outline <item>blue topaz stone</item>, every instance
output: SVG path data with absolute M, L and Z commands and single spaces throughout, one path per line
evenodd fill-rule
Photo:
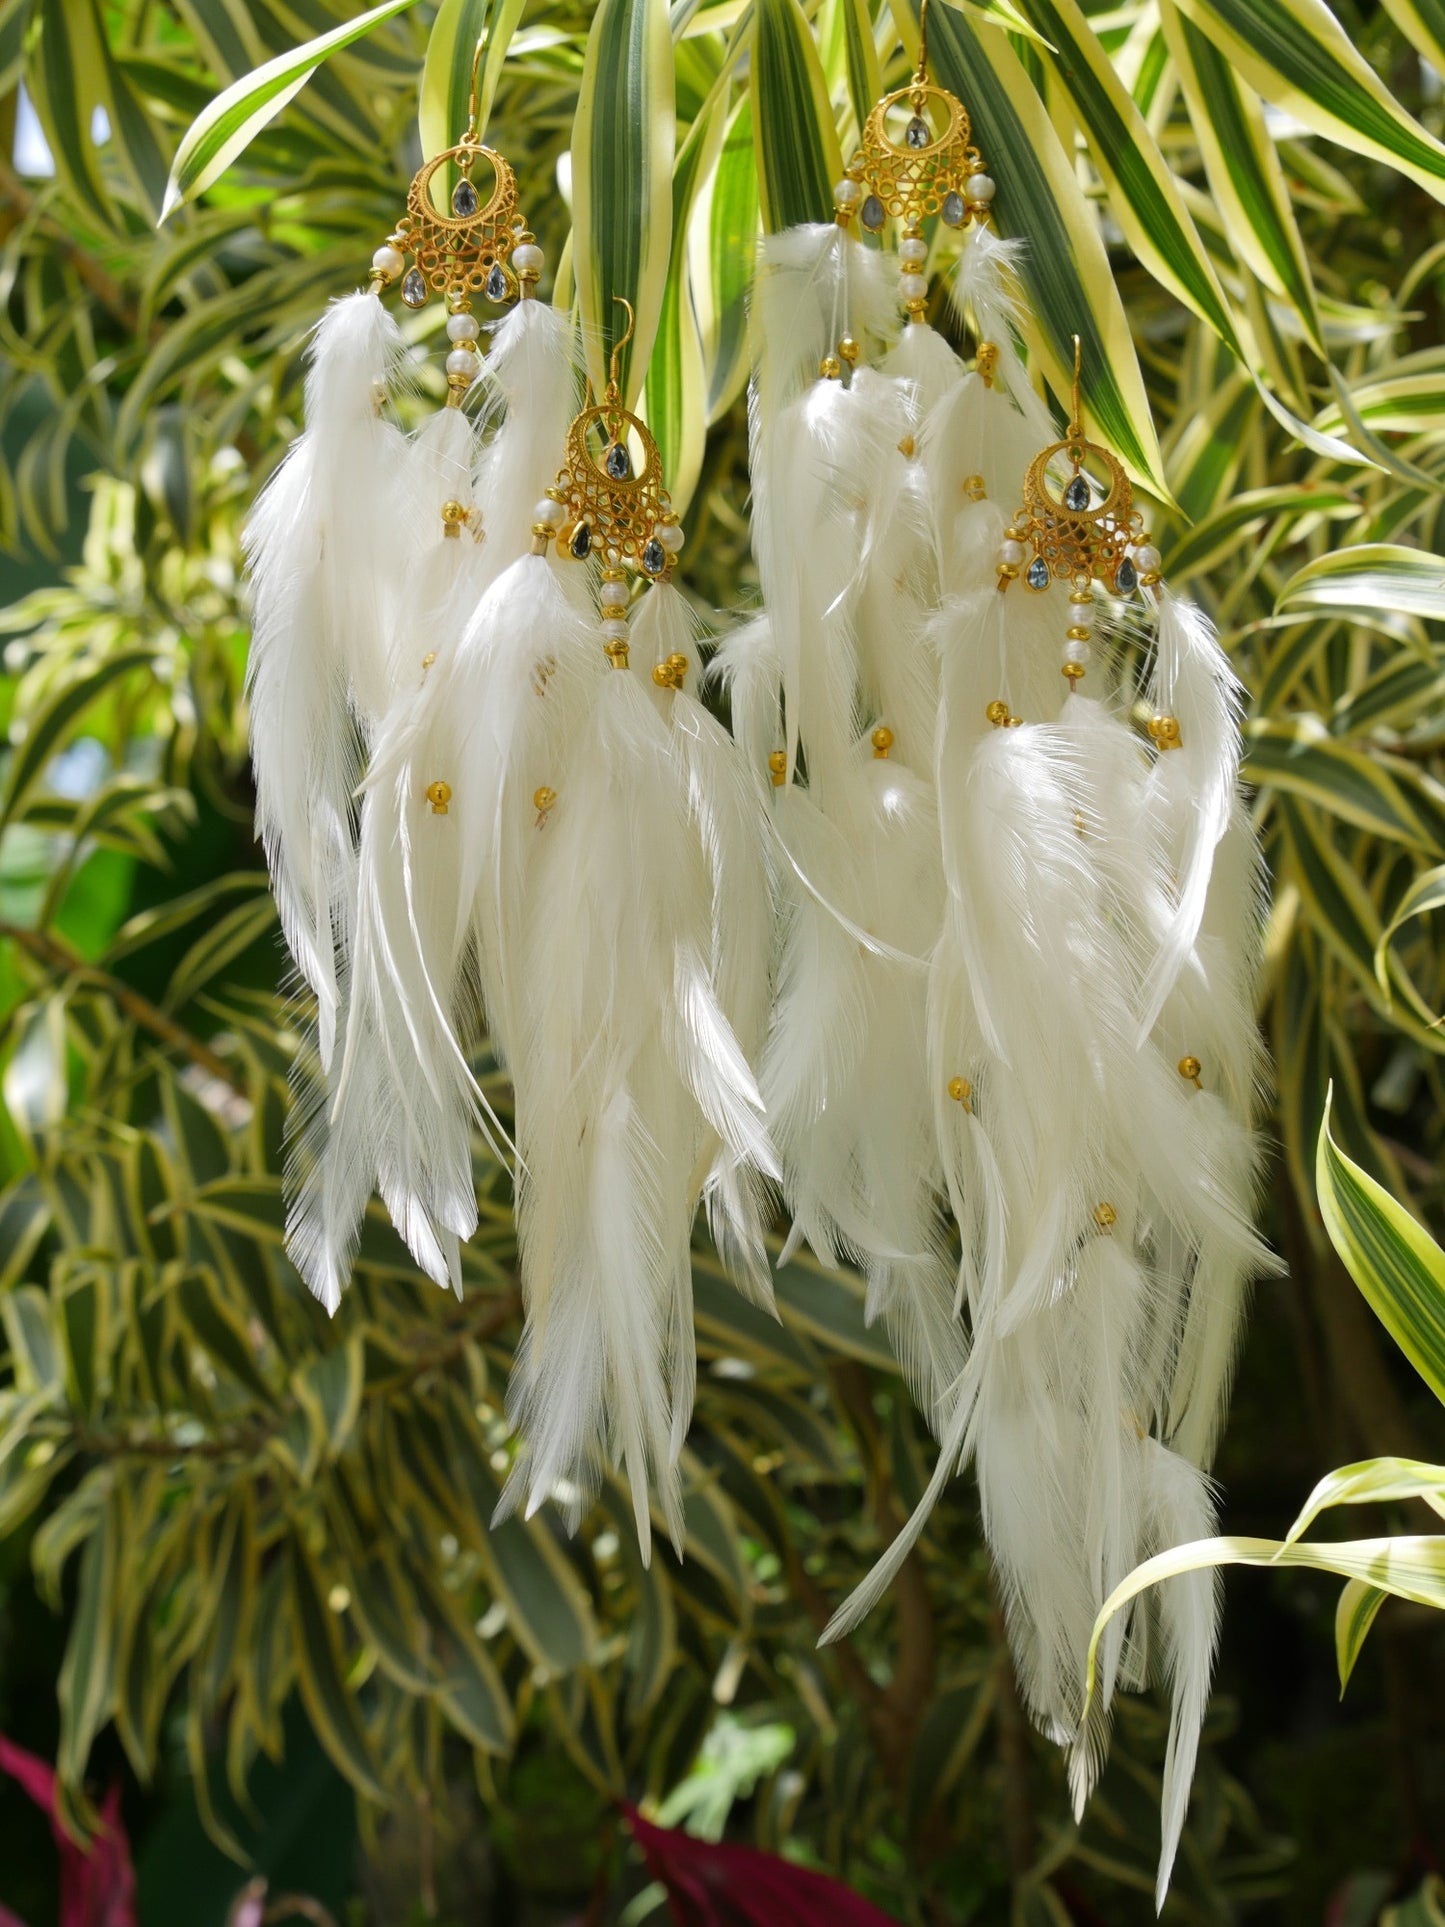
M 425 280 L 420 270 L 414 266 L 406 275 L 402 283 L 401 292 L 403 301 L 410 307 L 419 308 L 425 305 L 427 298 L 427 292 Z
M 954 227 L 962 226 L 966 217 L 966 205 L 962 194 L 955 190 L 944 195 L 941 205 L 941 218 L 945 224 Z
M 667 553 L 661 542 L 654 538 L 650 539 L 643 549 L 641 557 L 641 565 L 645 573 L 652 576 L 660 575 L 666 566 Z
M 504 302 L 508 297 L 508 282 L 505 272 L 499 263 L 494 263 L 486 279 L 484 290 L 487 299 L 496 304 Z
M 613 442 L 607 448 L 604 459 L 605 471 L 610 478 L 616 481 L 630 480 L 632 476 L 632 468 L 629 454 L 625 446 L 618 442 Z
M 869 194 L 863 202 L 859 216 L 864 227 L 875 232 L 883 227 L 886 217 L 886 212 L 880 199 L 875 195 Z
M 1138 571 L 1132 559 L 1126 556 L 1120 563 L 1114 577 L 1114 586 L 1117 592 L 1123 595 L 1131 594 L 1138 587 Z
M 1075 474 L 1067 485 L 1063 495 L 1064 506 L 1072 512 L 1086 511 L 1090 505 L 1090 492 L 1088 482 L 1082 474 Z
M 1037 555 L 1028 568 L 1025 579 L 1029 587 L 1037 592 L 1048 588 L 1051 578 L 1049 566 L 1043 557 Z
M 925 148 L 930 144 L 931 138 L 930 129 L 922 117 L 915 114 L 905 129 L 904 140 L 907 148 L 917 151 Z
M 455 186 L 452 197 L 452 210 L 455 217 L 468 218 L 478 213 L 480 202 L 476 189 L 470 179 L 463 177 Z
M 584 522 L 579 522 L 572 535 L 569 546 L 571 555 L 577 560 L 585 560 L 591 551 L 592 541 L 590 527 Z

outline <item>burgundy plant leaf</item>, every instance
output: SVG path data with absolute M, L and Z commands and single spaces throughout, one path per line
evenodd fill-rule
M 624 1802 L 625 1819 L 651 1874 L 664 1886 L 676 1927 L 881 1927 L 897 1927 L 895 1922 L 840 1882 L 798 1866 L 778 1856 L 751 1847 L 700 1840 L 682 1831 L 657 1827 Z
M 138 1927 L 135 1877 L 128 1840 L 121 1816 L 119 1786 L 111 1787 L 100 1810 L 100 1825 L 86 1850 L 76 1845 L 59 1823 L 55 1798 L 55 1773 L 49 1764 L 0 1736 L 0 1770 L 12 1777 L 47 1815 L 61 1859 L 59 1927 Z M 0 1907 L 0 1927 L 24 1926 Z
M 0 1903 L 0 1927 L 26 1927 L 26 1923 Z

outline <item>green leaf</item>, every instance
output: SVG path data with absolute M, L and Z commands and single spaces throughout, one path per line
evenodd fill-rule
M 525 6 L 525 0 L 442 0 L 428 39 L 419 103 L 419 128 L 423 158 L 430 159 L 457 143 L 468 128 L 468 111 L 476 50 L 485 41 L 485 51 L 478 77 L 476 137 L 483 140 L 506 55 Z
M 763 225 L 770 234 L 803 222 L 827 222 L 834 217 L 833 187 L 843 173 L 833 108 L 812 30 L 798 0 L 757 0 L 750 64 L 750 94 L 757 180 Z
M 292 1570 L 297 1639 L 297 1679 L 310 1721 L 321 1743 L 341 1773 L 361 1792 L 380 1806 L 386 1803 L 386 1792 L 379 1779 L 354 1694 L 347 1685 L 346 1666 L 336 1614 L 328 1606 L 322 1580 L 303 1544 L 295 1541 Z
M 1445 558 L 1393 544 L 1360 544 L 1326 552 L 1301 568 L 1278 593 L 1274 609 L 1279 618 L 1295 618 L 1305 612 L 1326 612 L 1366 623 L 1377 623 L 1382 613 L 1445 619 Z
M 1109 193 L 1110 205 L 1135 255 L 1162 285 L 1201 318 L 1241 360 L 1244 354 L 1224 292 L 1186 208 L 1176 180 L 1147 124 L 1076 0 L 1020 0 L 1040 36 L 1052 44 L 1041 61 L 1057 75 L 1066 102 L 1085 133 L 1091 155 Z
M 573 129 L 574 270 L 592 388 L 600 396 L 608 383 L 609 351 L 628 329 L 620 298 L 630 302 L 634 315 L 633 334 L 619 358 L 619 383 L 625 407 L 639 394 L 662 312 L 672 226 L 672 178 L 675 132 L 673 49 L 666 0 L 601 0 L 592 21 Z
M 1445 1517 L 1445 1467 L 1408 1459 L 1386 1457 L 1350 1464 L 1328 1474 L 1317 1484 L 1286 1535 L 1287 1544 L 1301 1537 L 1321 1511 L 1334 1506 L 1359 1503 L 1379 1503 L 1401 1499 L 1420 1498 Z
M 414 0 L 383 0 L 380 5 L 268 61 L 226 88 L 189 127 L 175 154 L 160 216 L 163 222 L 175 208 L 196 198 L 217 180 L 259 133 L 291 100 L 328 56 L 356 42 L 379 24 L 405 10 Z
M 1320 1209 L 1332 1244 L 1368 1303 L 1438 1399 L 1445 1403 L 1445 1253 L 1401 1205 L 1338 1148 L 1330 1135 L 1330 1100 L 1328 1094 L 1318 1142 L 1316 1178 Z
M 1240 536 L 1256 532 L 1266 522 L 1277 518 L 1294 539 L 1308 533 L 1314 512 L 1322 518 L 1359 514 L 1362 502 L 1358 493 L 1338 484 L 1310 480 L 1298 483 L 1282 483 L 1241 492 L 1204 517 L 1164 550 L 1164 567 L 1171 585 L 1215 568 L 1238 548 Z
M 10 763 L 0 795 L 0 831 L 12 821 L 60 747 L 69 728 L 95 702 L 122 678 L 154 667 L 156 658 L 151 650 L 123 650 L 59 681 L 49 699 L 27 720 L 26 732 Z
M 77 1795 L 82 1788 L 92 1742 L 110 1713 L 115 1694 L 114 1659 L 115 1610 L 117 1605 L 120 1553 L 116 1499 L 112 1496 L 103 1504 L 82 1553 L 74 1616 L 58 1681 L 61 1727 L 57 1766 L 58 1778 Z
M 703 188 L 689 233 L 689 260 L 694 309 L 701 340 L 707 385 L 707 420 L 709 427 L 730 410 L 746 382 L 749 363 L 747 308 L 760 232 L 760 211 L 753 141 L 751 99 L 745 95 L 733 111 L 713 173 Z
M 1445 148 L 1404 111 L 1351 42 L 1324 0 L 1174 0 L 1180 11 L 1214 43 L 1245 84 L 1328 139 L 1398 169 L 1437 197 L 1445 200 Z
M 1072 157 L 1065 153 L 1043 103 L 1005 35 L 988 26 L 978 30 L 958 11 L 935 9 L 929 15 L 929 56 L 935 80 L 961 97 L 971 116 L 974 139 L 1000 186 L 992 211 L 999 233 L 1027 241 L 1018 271 L 1029 309 L 1025 325 L 1056 394 L 1067 398 L 1072 384 L 1074 335 L 1082 346 L 1082 383 L 1086 417 L 1139 481 L 1166 504 L 1172 501 L 1128 321 L 1095 215 L 1081 189 Z M 894 11 L 912 52 L 918 43 L 915 0 L 894 0 Z
M 1315 719 L 1305 717 L 1292 722 L 1255 719 L 1246 726 L 1244 775 L 1249 782 L 1285 790 L 1334 816 L 1397 842 L 1428 849 L 1432 839 L 1391 774 L 1370 756 L 1347 746 L 1325 732 Z
M 1342 1697 L 1369 1630 L 1388 1596 L 1387 1592 L 1359 1579 L 1350 1579 L 1342 1590 L 1337 1603 L 1335 1623 L 1336 1656 Z
M 1209 184 L 1224 217 L 1229 240 L 1255 274 L 1289 300 L 1311 345 L 1324 358 L 1323 333 L 1314 283 L 1275 142 L 1270 138 L 1258 97 L 1241 84 L 1228 60 L 1169 0 L 1161 0 L 1160 20 L 1189 109 L 1191 126 L 1199 145 Z
M 1413 879 L 1381 933 L 1376 950 L 1375 969 L 1382 991 L 1389 995 L 1389 948 L 1395 936 L 1407 921 L 1445 906 L 1445 865 L 1439 865 Z

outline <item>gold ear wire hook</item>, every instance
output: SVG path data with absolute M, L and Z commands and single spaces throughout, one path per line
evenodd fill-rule
M 631 303 L 625 297 L 613 296 L 614 302 L 625 307 L 629 321 L 623 335 L 615 341 L 610 353 L 608 391 L 609 398 L 616 399 L 620 395 L 619 372 L 621 355 L 633 336 L 635 329 L 635 314 Z
M 479 80 L 481 67 L 486 46 L 486 35 L 482 34 L 477 41 L 471 70 L 466 141 L 475 143 L 479 137 L 478 123 L 480 108 Z
M 917 65 L 915 73 L 915 84 L 921 87 L 927 81 L 927 25 L 930 0 L 921 0 L 919 15 L 919 49 Z
M 1069 436 L 1071 440 L 1083 440 L 1081 389 L 1081 339 L 1077 333 L 1073 337 L 1074 349 L 1074 366 L 1072 386 L 1072 412 L 1069 427 Z

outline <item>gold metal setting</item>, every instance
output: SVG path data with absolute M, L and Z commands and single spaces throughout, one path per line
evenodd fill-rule
M 1142 538 L 1142 520 L 1134 506 L 1126 470 L 1111 451 L 1086 439 L 1082 425 L 1080 338 L 1074 337 L 1075 354 L 1072 415 L 1065 438 L 1039 451 L 1026 472 L 1022 504 L 1009 535 L 1033 548 L 1033 560 L 1022 572 L 1026 589 L 1042 594 L 1055 579 L 1073 581 L 1075 593 L 1071 600 L 1083 601 L 1092 580 L 1099 579 L 1127 594 L 1137 583 L 1128 549 Z M 1102 499 L 1095 500 L 1085 463 L 1103 472 L 1107 484 Z M 1057 489 L 1049 473 L 1060 456 L 1067 458 L 1071 474 Z
M 1152 718 L 1148 725 L 1148 733 L 1158 749 L 1162 752 L 1182 747 L 1182 735 L 1178 719 L 1172 715 L 1165 714 Z
M 449 784 L 441 779 L 428 784 L 424 793 L 432 813 L 436 815 L 447 815 L 452 792 Z
M 596 552 L 607 564 L 608 579 L 619 580 L 622 564 L 651 579 L 665 579 L 671 572 L 676 553 L 659 539 L 657 532 L 676 525 L 670 498 L 663 484 L 658 446 L 640 418 L 623 408 L 618 376 L 621 354 L 634 329 L 633 307 L 622 296 L 613 298 L 628 311 L 628 327 L 612 350 L 607 387 L 601 401 L 583 409 L 568 427 L 564 463 L 548 493 L 559 504 L 558 552 L 581 560 Z M 626 474 L 611 472 L 606 463 L 616 449 L 624 452 Z M 600 433 L 603 451 L 600 458 L 594 450 L 592 437 Z M 641 450 L 641 466 L 633 465 L 632 445 Z M 625 665 L 626 643 L 621 648 Z
M 982 171 L 980 151 L 971 144 L 971 120 L 961 101 L 949 91 L 926 80 L 921 67 L 909 85 L 883 96 L 873 107 L 864 126 L 860 147 L 848 169 L 849 177 L 858 181 L 866 197 L 876 200 L 884 214 L 914 229 L 926 218 L 939 213 L 948 194 L 958 194 L 974 218 L 979 218 L 983 209 L 967 200 L 969 175 Z M 895 141 L 887 130 L 890 112 L 906 103 L 916 120 L 924 120 L 924 108 L 935 102 L 942 125 L 936 133 L 931 126 L 927 142 L 916 147 Z
M 454 299 L 487 291 L 494 267 L 501 270 L 508 300 L 517 293 L 518 282 L 507 261 L 526 228 L 518 213 L 518 195 L 515 174 L 503 155 L 468 134 L 462 141 L 427 161 L 412 181 L 407 198 L 407 211 L 392 237 L 393 244 L 411 256 L 428 289 Z M 441 213 L 431 194 L 432 180 L 449 163 L 455 164 L 461 183 L 466 183 L 478 202 L 474 213 Z M 483 201 L 471 178 L 479 162 L 491 168 L 493 179 L 490 195 Z

